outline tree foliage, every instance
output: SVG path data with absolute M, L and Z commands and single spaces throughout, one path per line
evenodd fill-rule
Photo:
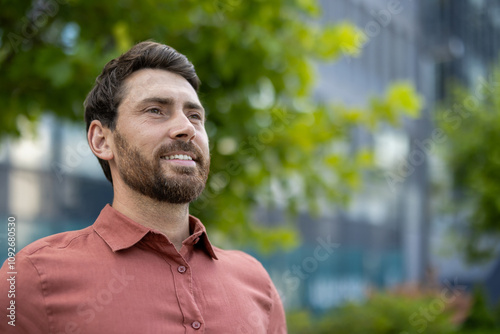
M 452 173 L 455 192 L 456 209 L 465 211 L 466 217 L 465 228 L 459 230 L 465 245 L 465 255 L 469 261 L 475 261 L 489 259 L 498 249 L 497 245 L 500 238 L 500 174 L 500 148 L 496 143 L 500 142 L 500 71 L 494 70 L 489 78 L 479 78 L 475 85 L 469 89 L 459 86 L 455 87 L 450 97 L 437 115 L 437 125 L 446 132 L 446 139 L 441 148 Z
M 191 211 L 208 224 L 215 223 L 229 241 L 240 242 L 261 240 L 261 246 L 290 245 L 297 240 L 290 228 L 264 229 L 254 222 L 253 213 L 256 206 L 276 205 L 292 215 L 301 209 L 317 210 L 322 202 L 343 201 L 351 189 L 359 184 L 359 171 L 372 163 L 370 151 L 361 150 L 354 154 L 339 149 L 349 138 L 350 129 L 355 126 L 365 126 L 373 131 L 381 121 L 396 124 L 402 114 L 415 115 L 421 107 L 421 100 L 410 84 L 404 83 L 390 87 L 386 96 L 374 97 L 368 105 L 350 108 L 320 104 L 311 97 L 315 82 L 314 62 L 330 61 L 347 53 L 354 57 L 361 48 L 361 31 L 348 22 L 325 26 L 317 23 L 322 10 L 316 0 L 268 0 L 264 1 L 222 0 L 145 1 L 47 0 L 21 0 L 14 2 L 3 1 L 0 16 L 0 64 L 2 71 L 0 98 L 3 110 L 0 116 L 0 134 L 19 135 L 18 124 L 20 117 L 35 122 L 42 113 L 53 113 L 65 119 L 82 120 L 82 101 L 104 64 L 141 40 L 152 39 L 170 45 L 186 55 L 194 64 L 203 83 L 199 96 L 208 112 L 206 127 L 211 139 L 212 165 L 210 178 L 204 195 L 191 206 Z

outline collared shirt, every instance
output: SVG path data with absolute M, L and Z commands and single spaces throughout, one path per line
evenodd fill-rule
M 0 270 L 0 333 L 53 334 L 73 334 L 180 333 L 231 334 L 286 333 L 285 316 L 279 296 L 268 274 L 257 260 L 243 252 L 222 250 L 211 245 L 202 222 L 193 216 L 189 217 L 191 235 L 183 242 L 179 252 L 163 233 L 139 224 L 107 205 L 102 211 L 94 224 L 82 230 L 61 233 L 41 239 L 27 246 L 16 255 L 15 266 L 16 274 L 10 275 L 7 260 Z M 8 291 L 12 289 L 12 276 L 14 280 L 15 298 L 8 297 Z M 14 313 L 15 327 L 8 323 Z M 11 300 L 15 301 L 15 310 L 12 312 Z

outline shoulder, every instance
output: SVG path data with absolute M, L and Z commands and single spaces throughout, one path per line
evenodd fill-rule
M 240 250 L 224 250 L 217 247 L 213 247 L 218 258 L 218 262 L 229 272 L 239 276 L 244 279 L 254 280 L 255 282 L 267 285 L 272 284 L 270 277 L 261 263 L 254 257 Z
M 81 265 L 81 260 L 87 252 L 83 245 L 89 244 L 85 240 L 92 236 L 93 232 L 92 226 L 81 230 L 65 232 L 42 238 L 26 246 L 16 254 L 12 261 L 6 260 L 0 270 L 0 277 L 9 277 L 12 281 L 0 280 L 0 291 L 7 291 L 12 290 L 12 294 L 0 294 L 0 307 L 5 307 L 15 300 L 16 314 L 16 319 L 22 333 L 49 333 L 49 311 L 47 304 L 47 298 L 55 292 L 62 289 L 67 281 L 74 276 L 67 274 L 75 271 L 71 266 Z
M 30 258 L 47 253 L 62 253 L 67 250 L 74 250 L 79 248 L 78 246 L 87 241 L 89 237 L 91 238 L 96 237 L 92 226 L 88 227 L 80 230 L 64 232 L 48 236 L 37 240 L 27 245 L 16 254 L 16 258 Z
M 234 264 L 238 264 L 247 265 L 263 268 L 262 264 L 254 257 L 242 251 L 238 250 L 226 250 L 213 246 L 215 252 L 219 260 L 224 262 L 228 261 Z
M 96 247 L 98 244 L 103 242 L 97 234 L 93 231 L 92 225 L 81 230 L 64 232 L 45 237 L 33 242 L 22 249 L 15 256 L 15 265 L 13 266 L 16 270 L 16 280 L 25 285 L 38 281 L 45 285 L 48 281 L 57 282 L 66 278 L 70 272 L 81 272 L 81 268 L 86 268 L 87 264 L 96 259 L 96 252 L 102 253 L 103 247 Z M 6 260 L 0 269 L 0 273 L 7 273 L 11 267 Z

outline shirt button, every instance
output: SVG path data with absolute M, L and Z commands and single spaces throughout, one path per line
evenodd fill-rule
M 201 327 L 201 323 L 197 321 L 195 321 L 191 324 L 193 328 L 197 330 L 198 329 Z
M 181 266 L 178 267 L 178 272 L 182 274 L 182 273 L 186 272 L 186 267 L 181 265 Z

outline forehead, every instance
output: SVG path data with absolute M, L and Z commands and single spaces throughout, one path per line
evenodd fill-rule
M 178 74 L 166 70 L 158 69 L 141 69 L 133 73 L 124 81 L 122 103 L 129 103 L 138 102 L 149 97 L 167 97 L 177 99 L 187 100 L 199 103 L 198 95 L 194 89 L 185 78 Z

